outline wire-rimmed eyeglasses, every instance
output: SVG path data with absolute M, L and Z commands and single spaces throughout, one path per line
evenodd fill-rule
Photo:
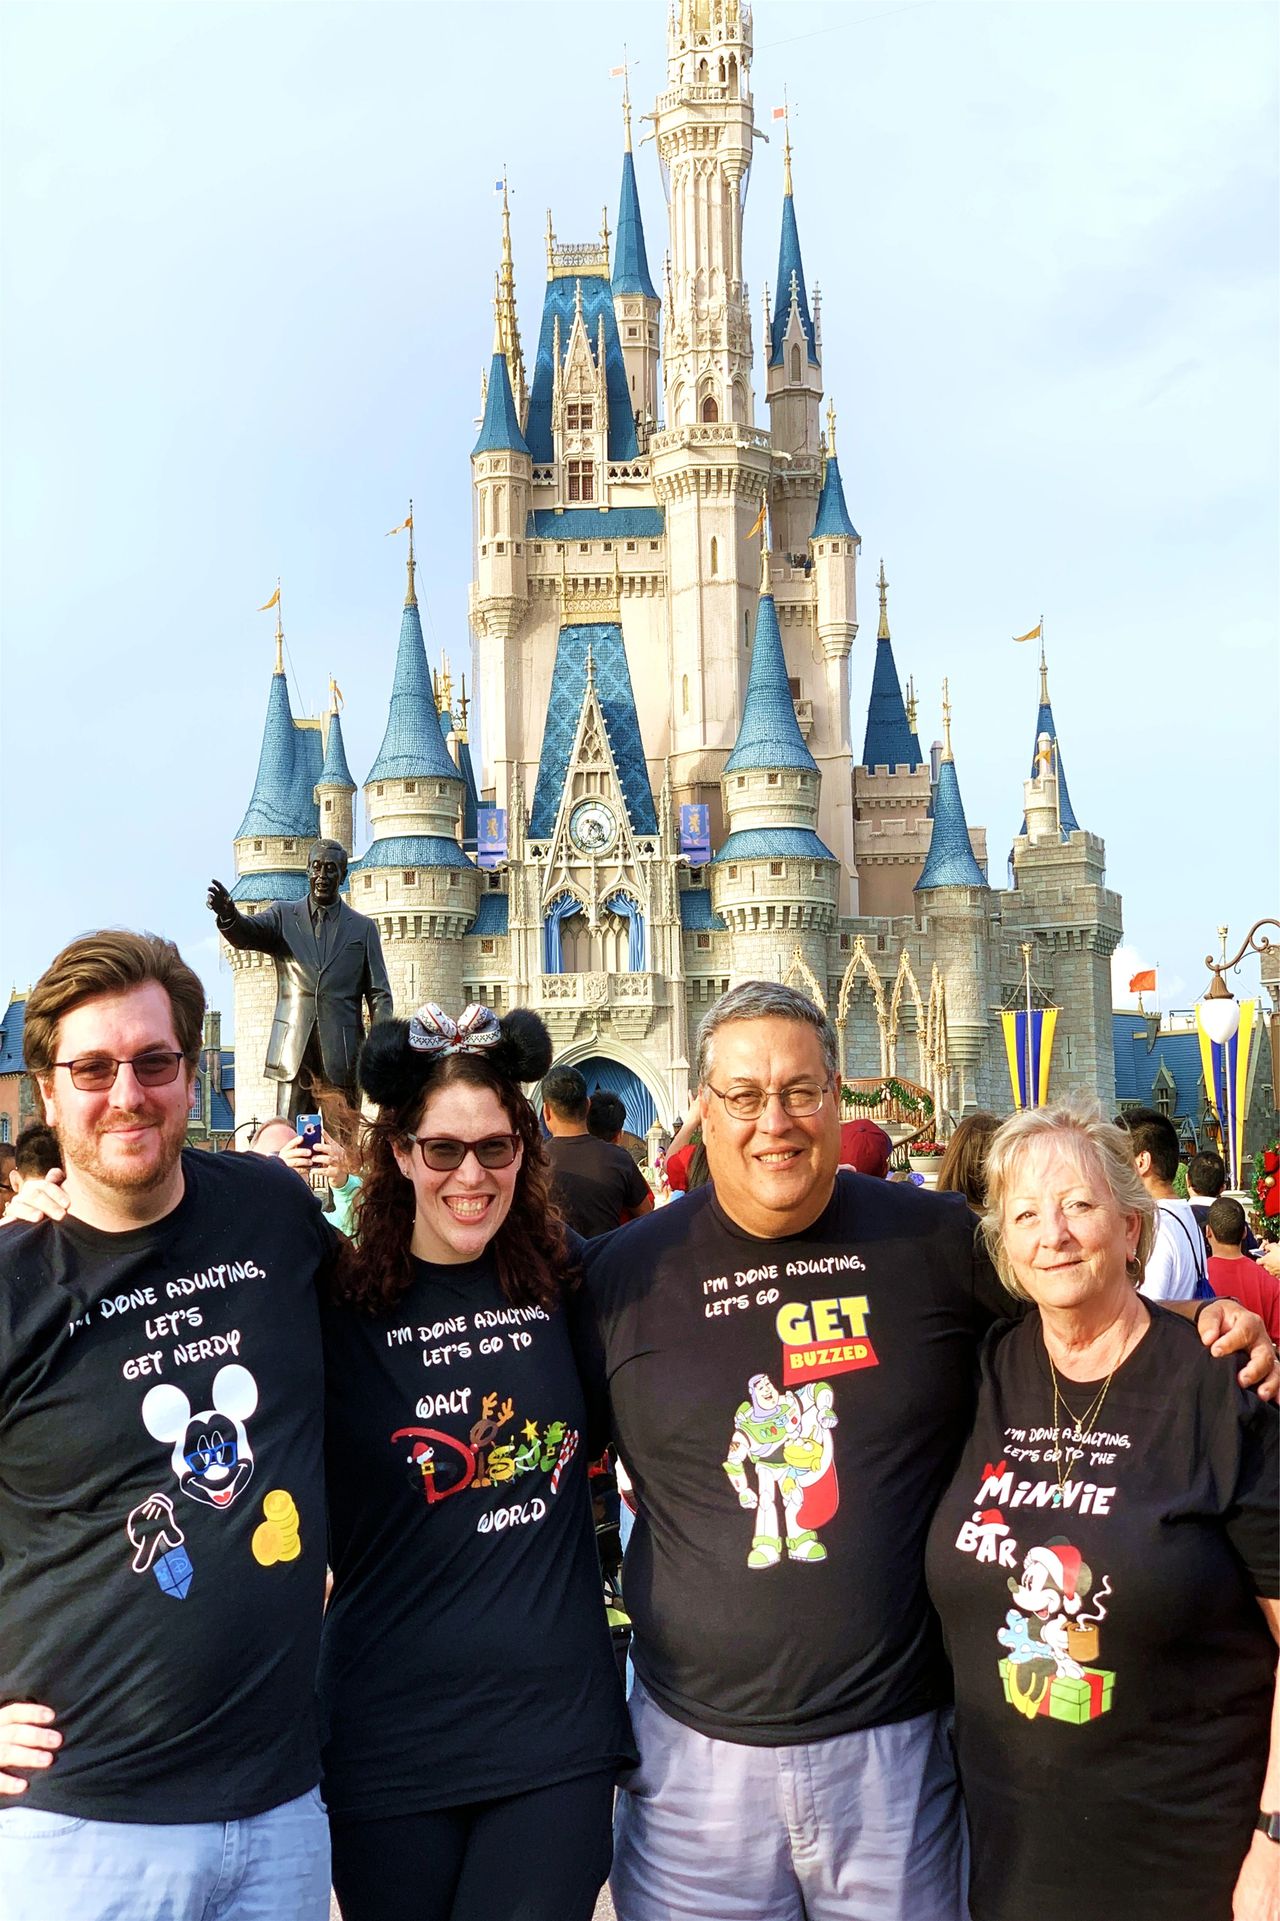
M 745 1121 L 755 1120 L 763 1114 L 770 1100 L 776 1096 L 786 1114 L 793 1118 L 803 1118 L 818 1113 L 831 1082 L 827 1081 L 821 1084 L 803 1082 L 791 1084 L 781 1089 L 766 1089 L 749 1087 L 723 1092 L 708 1082 L 702 1083 L 724 1103 L 727 1114 L 732 1118 Z

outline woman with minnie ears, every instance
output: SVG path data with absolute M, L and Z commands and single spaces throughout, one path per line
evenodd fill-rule
M 468 1007 L 456 1023 L 430 1003 L 409 1020 L 377 1023 L 361 1051 L 359 1084 L 379 1111 L 369 1127 L 353 1269 L 326 1317 L 326 1455 L 334 1590 L 325 1623 L 319 1684 L 335 1888 L 345 1921 L 588 1921 L 610 1865 L 613 1783 L 636 1760 L 604 1615 L 585 1469 L 602 1444 L 574 1358 L 576 1244 L 553 1209 L 537 1120 L 519 1085 L 543 1077 L 553 1057 L 547 1029 L 532 1013 Z

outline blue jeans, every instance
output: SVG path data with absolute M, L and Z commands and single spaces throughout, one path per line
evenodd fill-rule
M 619 1921 L 965 1921 L 962 1816 L 945 1718 L 937 1713 L 806 1744 L 759 1748 L 705 1737 L 667 1717 L 637 1679 L 629 1703 L 641 1766 L 621 1784 L 616 1804 L 614 1865 L 610 1885 Z
M 88 1820 L 16 1806 L 0 1809 L 0 1921 L 52 1921 L 53 1916 L 82 1921 L 328 1921 L 330 1866 L 327 1818 L 317 1789 L 254 1817 L 238 1821 L 167 1825 Z

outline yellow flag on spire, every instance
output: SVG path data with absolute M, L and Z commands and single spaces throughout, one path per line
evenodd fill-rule
M 1017 644 L 1040 638 L 1042 630 L 1042 619 L 1035 627 L 1022 635 L 1012 637 Z
M 412 529 L 413 525 L 413 516 L 411 511 L 406 519 L 396 527 L 388 531 L 386 538 L 391 536 L 407 529 Z
M 758 515 L 748 531 L 746 538 L 754 540 L 763 530 L 765 525 L 767 513 L 767 499 L 762 502 Z
M 279 583 L 273 594 L 268 601 L 259 608 L 258 611 L 267 611 L 277 606 L 280 601 L 280 587 Z

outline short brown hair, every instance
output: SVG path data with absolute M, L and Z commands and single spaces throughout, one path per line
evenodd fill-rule
M 199 1055 L 206 1001 L 202 982 L 181 957 L 175 944 L 159 936 L 122 929 L 103 929 L 76 939 L 58 954 L 31 991 L 27 999 L 24 1034 L 24 1057 L 30 1073 L 49 1074 L 55 1063 L 61 1017 L 88 1000 L 153 982 L 164 988 L 170 1002 L 176 1038 L 187 1063 L 194 1065 Z

